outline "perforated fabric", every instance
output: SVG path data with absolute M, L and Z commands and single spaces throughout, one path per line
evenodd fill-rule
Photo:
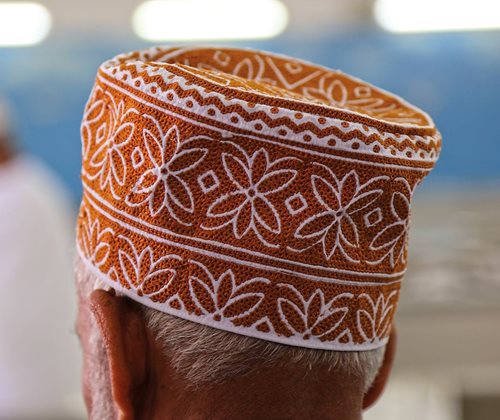
M 141 303 L 167 313 L 224 330 L 296 346 L 341 350 L 362 350 L 380 347 L 386 342 L 398 300 L 401 281 L 405 270 L 411 199 L 416 186 L 432 168 L 440 152 L 441 138 L 429 116 L 396 96 L 347 75 L 287 57 L 249 50 L 192 47 L 188 48 L 156 48 L 119 56 L 101 65 L 82 122 L 83 183 L 84 191 L 78 226 L 78 246 L 82 259 L 104 282 Z

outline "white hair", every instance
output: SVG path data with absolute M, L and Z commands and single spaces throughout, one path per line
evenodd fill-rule
M 171 360 L 176 371 L 193 387 L 224 382 L 237 376 L 241 376 L 264 367 L 271 367 L 289 363 L 295 363 L 307 367 L 308 372 L 320 367 L 333 372 L 341 372 L 351 377 L 361 378 L 365 391 L 369 389 L 383 361 L 385 347 L 367 351 L 332 351 L 289 346 L 228 332 L 199 324 L 176 317 L 145 306 L 141 305 L 147 326 L 162 348 L 166 357 Z M 80 262 L 77 266 L 77 277 L 99 289 L 107 289 Z

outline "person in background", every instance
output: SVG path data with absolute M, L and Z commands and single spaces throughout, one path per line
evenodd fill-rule
M 77 415 L 79 409 L 77 395 L 79 384 L 77 363 L 78 349 L 74 335 L 72 315 L 75 309 L 74 292 L 66 280 L 72 273 L 71 261 L 73 236 L 70 222 L 73 212 L 63 187 L 50 171 L 38 160 L 22 152 L 16 144 L 12 121 L 6 103 L 0 101 L 0 348 L 0 419 L 71 418 Z

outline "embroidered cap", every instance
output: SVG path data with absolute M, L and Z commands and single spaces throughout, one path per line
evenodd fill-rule
M 284 56 L 250 50 L 190 47 L 186 48 L 155 48 L 119 56 L 102 64 L 82 119 L 83 197 L 78 223 L 78 250 L 85 264 L 106 284 L 144 305 L 191 321 L 240 334 L 295 346 L 336 350 L 367 350 L 383 346 L 388 339 L 406 263 L 411 197 L 417 185 L 432 168 L 440 152 L 441 138 L 429 116 L 396 96 L 343 73 Z

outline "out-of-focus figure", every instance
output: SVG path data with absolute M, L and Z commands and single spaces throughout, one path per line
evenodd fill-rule
M 71 405 L 72 396 L 78 391 L 78 348 L 72 330 L 72 323 L 75 303 L 68 279 L 72 277 L 71 258 L 71 208 L 57 179 L 39 162 L 16 150 L 7 106 L 0 103 L 0 319 L 0 418 L 68 418 L 73 416 Z

